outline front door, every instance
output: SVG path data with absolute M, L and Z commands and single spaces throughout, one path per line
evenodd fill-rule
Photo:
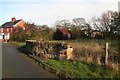
M 3 35 L 3 39 L 5 39 L 5 35 Z
M 6 39 L 10 39 L 10 34 L 8 33 L 4 33 L 4 37 L 2 38 Z
M 4 34 L 0 33 L 0 39 L 3 39 L 3 35 Z

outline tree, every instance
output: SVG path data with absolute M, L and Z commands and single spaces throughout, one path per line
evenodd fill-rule
M 71 21 L 73 21 L 73 25 L 75 25 L 77 27 L 83 28 L 81 27 L 85 26 L 86 22 L 87 21 L 83 18 L 75 18 Z
M 72 36 L 74 39 L 81 39 L 83 35 L 82 34 L 84 34 L 84 32 L 82 30 L 87 30 L 89 34 L 90 33 L 91 27 L 88 23 L 86 23 L 86 20 L 84 18 L 75 18 L 72 20 L 72 22 L 70 22 L 69 20 L 65 19 L 64 20 L 60 20 L 60 21 L 58 20 L 55 22 L 55 26 L 56 28 L 59 28 L 59 27 L 65 28 L 71 30 L 72 33 Z M 82 36 L 81 35 L 82 35 Z
M 71 21 L 73 21 L 72 24 L 73 25 L 76 27 L 80 28 L 82 30 L 86 29 L 90 29 L 90 25 L 88 24 L 84 18 L 75 18 Z
M 72 26 L 74 26 L 73 29 L 73 33 L 75 34 L 76 38 L 80 39 L 83 38 L 88 38 L 87 34 L 86 36 L 84 32 L 85 31 L 87 31 L 90 35 L 91 30 L 91 26 L 88 24 L 84 18 L 74 18 L 72 21 Z M 75 33 L 76 32 L 78 33 Z
M 95 18 L 95 16 L 92 20 L 93 22 L 93 26 L 95 29 L 100 31 L 104 33 L 103 34 L 105 37 L 106 38 L 114 37 L 111 35 L 115 35 L 116 32 L 118 34 L 120 30 L 120 13 L 111 11 L 109 11 L 104 13 L 103 13 L 100 18 Z
M 76 27 L 74 25 L 70 27 L 70 29 L 72 33 L 72 38 L 75 39 L 80 39 L 80 32 L 81 32 L 80 28 Z
M 69 20 L 65 19 L 63 20 L 57 20 L 55 23 L 55 27 L 58 28 L 60 27 L 67 28 L 71 26 L 71 22 Z
M 26 30 L 23 29 L 23 28 L 17 27 L 19 28 L 14 28 L 13 30 L 13 34 L 11 40 L 15 41 L 22 42 L 26 41 L 27 37 Z
M 46 25 L 41 25 L 43 26 L 36 25 L 33 23 L 27 23 L 26 26 L 27 24 L 27 28 L 25 30 L 19 27 L 14 29 L 12 39 L 14 41 L 25 42 L 27 40 L 51 40 L 52 36 L 52 32 L 50 28 Z

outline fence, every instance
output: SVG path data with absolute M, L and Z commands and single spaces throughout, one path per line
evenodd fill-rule
M 103 46 L 101 46 L 97 43 L 91 43 L 93 44 L 89 45 L 82 46 L 78 44 L 79 45 L 73 45 L 74 50 L 73 51 L 74 55 L 73 55 L 75 59 L 77 59 L 81 61 L 85 61 L 89 63 L 96 63 L 100 65 L 103 65 L 110 66 L 114 69 L 118 71 L 119 69 L 120 64 L 119 61 L 119 55 L 117 54 L 109 54 L 109 53 L 108 49 L 109 51 L 108 42 L 107 45 Z

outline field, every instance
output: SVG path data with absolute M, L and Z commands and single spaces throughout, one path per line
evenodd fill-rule
M 100 45 L 104 45 L 106 42 L 111 43 L 113 47 L 118 47 L 120 44 L 119 40 L 108 40 L 96 39 L 83 39 L 79 40 L 60 40 L 58 41 L 62 41 L 70 43 L 82 43 L 86 44 L 87 43 L 88 44 L 92 42 L 96 42 L 100 44 Z
M 62 42 L 67 42 L 67 43 L 72 45 L 73 47 L 73 48 L 77 46 L 85 46 L 83 47 L 87 46 L 91 46 L 91 44 L 97 43 L 98 44 L 103 48 L 105 48 L 105 43 L 109 43 L 109 54 L 120 54 L 119 52 L 120 46 L 120 41 L 118 40 L 107 40 L 93 39 L 83 39 L 79 40 L 58 40 Z M 96 47 L 95 45 L 94 47 Z

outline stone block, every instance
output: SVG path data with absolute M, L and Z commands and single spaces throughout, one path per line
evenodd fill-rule
M 29 41 L 26 41 L 26 47 L 27 51 L 30 51 L 28 52 L 33 53 L 37 56 L 39 56 L 47 59 L 47 58 L 51 59 L 55 59 L 64 60 L 72 58 L 72 56 L 73 48 L 71 46 L 64 42 L 60 42 L 50 41 L 47 42 L 43 41 L 27 40 Z

